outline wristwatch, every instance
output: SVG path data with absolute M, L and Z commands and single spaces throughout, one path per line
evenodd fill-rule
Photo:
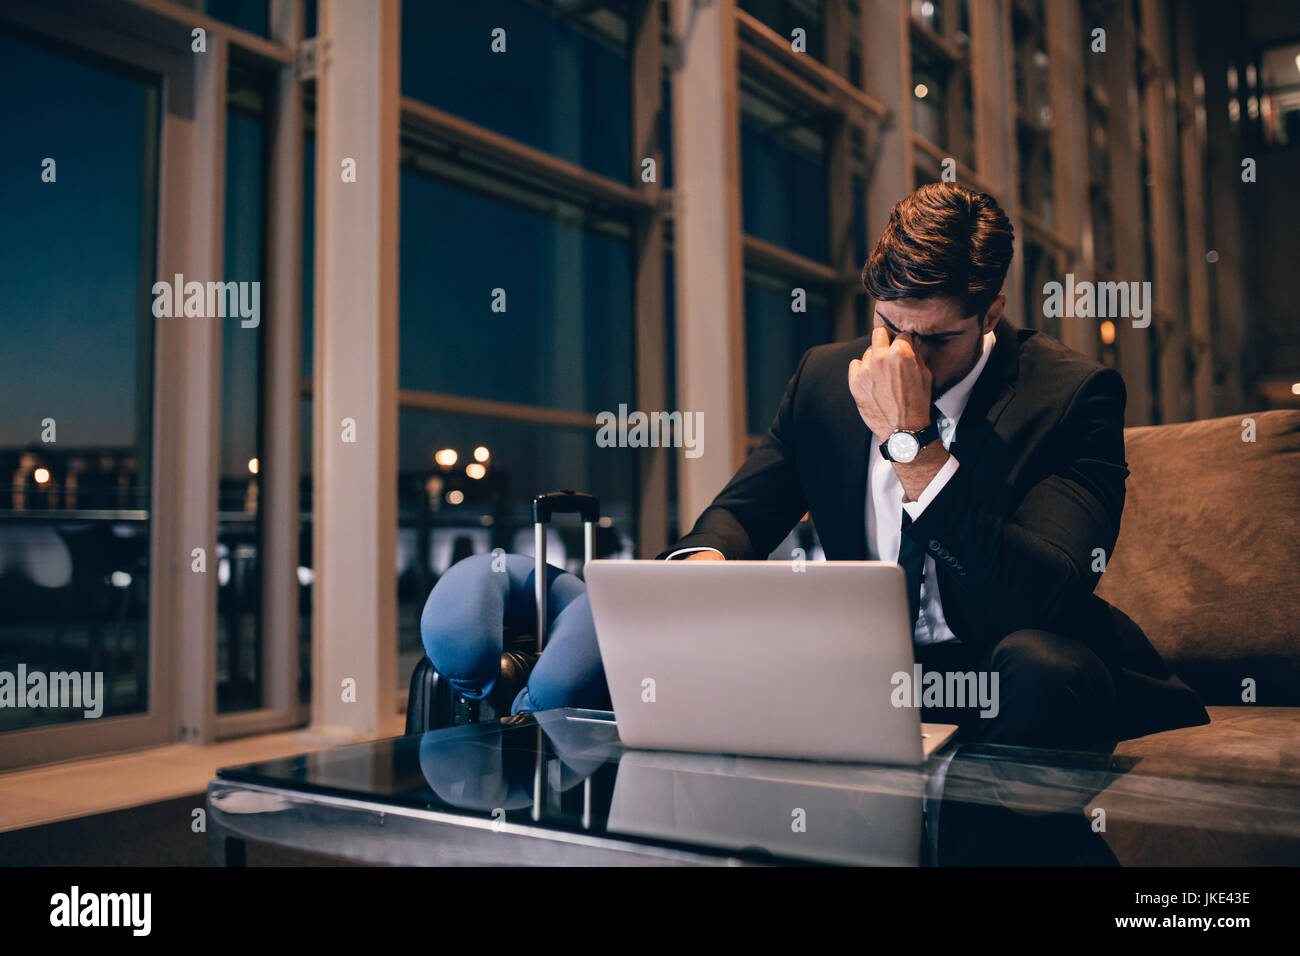
M 932 423 L 923 429 L 912 431 L 897 429 L 879 446 L 882 457 L 886 460 L 902 463 L 912 462 L 927 445 L 938 439 L 940 434 L 937 424 Z

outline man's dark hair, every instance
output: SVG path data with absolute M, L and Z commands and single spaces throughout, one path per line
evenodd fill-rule
M 960 303 L 964 316 L 977 315 L 982 318 L 1000 292 L 1013 255 L 1013 226 L 994 198 L 955 183 L 928 183 L 894 205 L 888 222 L 863 269 L 862 282 L 867 292 L 878 301 L 912 298 L 952 297 Z

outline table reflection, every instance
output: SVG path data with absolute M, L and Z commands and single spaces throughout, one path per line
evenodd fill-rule
M 615 724 L 602 712 L 558 711 L 508 719 L 496 724 L 427 733 L 419 741 L 419 764 L 433 796 L 450 807 L 490 814 L 495 818 L 707 847 L 775 860 L 867 865 L 1115 864 L 1101 834 L 1093 831 L 1086 807 L 1117 774 L 1108 754 L 1072 755 L 1058 764 L 1016 760 L 1016 749 L 974 745 L 951 747 L 918 767 L 845 764 L 720 755 L 631 750 L 620 745 Z

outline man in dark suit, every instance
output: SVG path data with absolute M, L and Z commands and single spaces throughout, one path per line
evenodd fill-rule
M 964 736 L 995 742 L 1048 747 L 1078 747 L 1209 721 L 1196 695 L 1170 672 L 1134 621 L 1092 593 L 1118 537 L 1127 475 L 1123 441 L 1125 386 L 1118 373 L 1038 332 L 1015 329 L 1002 317 L 1007 297 L 1001 291 L 1012 256 L 1013 227 L 994 199 L 952 183 L 926 185 L 897 204 L 863 272 L 864 286 L 877 303 L 871 337 L 814 348 L 802 357 L 768 433 L 686 536 L 661 557 L 691 560 L 763 559 L 809 512 L 828 560 L 897 560 L 906 572 L 917 659 L 924 671 L 996 673 L 1001 698 L 996 718 L 984 719 L 975 711 L 924 710 L 923 719 L 960 723 Z

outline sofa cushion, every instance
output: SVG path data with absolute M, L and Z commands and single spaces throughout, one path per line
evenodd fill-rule
M 1220 766 L 1228 773 L 1241 766 L 1248 766 L 1262 771 L 1275 769 L 1294 773 L 1300 766 L 1300 708 L 1244 705 L 1208 707 L 1211 723 L 1176 729 L 1120 742 L 1114 751 L 1117 755 L 1164 761 L 1192 760 Z
M 1106 811 L 1105 842 L 1121 864 L 1154 866 L 1293 865 L 1300 856 L 1300 815 L 1295 796 L 1300 765 L 1300 708 L 1247 706 L 1208 708 L 1212 722 L 1120 742 L 1114 753 L 1139 760 L 1132 772 L 1120 776 L 1089 802 L 1086 813 L 1095 820 L 1098 807 Z
M 1254 681 L 1256 704 L 1300 706 L 1300 586 L 1296 572 L 1300 532 L 1300 410 L 1278 410 L 1247 415 L 1125 430 L 1126 455 L 1130 472 L 1120 536 L 1096 592 L 1136 621 L 1171 668 L 1209 704 L 1242 704 L 1245 681 Z M 1254 422 L 1254 441 L 1243 440 L 1250 432 L 1244 422 Z

